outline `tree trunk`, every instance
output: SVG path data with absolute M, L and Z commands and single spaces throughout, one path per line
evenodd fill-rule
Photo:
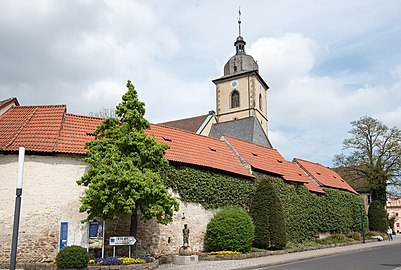
M 138 226 L 137 221 L 137 212 L 136 210 L 132 216 L 131 214 L 131 218 L 129 234 L 131 236 L 135 236 L 133 237 L 137 238 L 137 230 Z M 135 252 L 136 250 L 136 244 L 132 247 L 132 251 Z

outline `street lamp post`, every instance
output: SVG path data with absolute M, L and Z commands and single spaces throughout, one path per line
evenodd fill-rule
M 16 192 L 15 208 L 14 217 L 13 232 L 12 241 L 12 245 L 10 261 L 10 270 L 15 270 L 16 266 L 16 260 L 18 240 L 18 235 L 20 215 L 21 204 L 22 188 L 23 172 L 24 160 L 25 150 L 24 146 L 19 148 L 18 170 L 18 174 Z
M 361 227 L 362 231 L 362 240 L 364 244 L 365 242 L 365 234 L 364 221 L 363 208 L 363 204 L 362 202 L 358 202 L 359 207 L 360 209 L 361 221 L 362 229 Z

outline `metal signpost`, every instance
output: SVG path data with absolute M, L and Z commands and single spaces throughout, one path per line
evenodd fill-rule
M 25 148 L 20 146 L 19 150 L 18 169 L 18 174 L 16 192 L 15 210 L 14 215 L 13 233 L 12 240 L 12 245 L 10 261 L 10 270 L 15 270 L 16 266 L 16 260 L 18 240 L 18 236 L 20 216 L 21 201 L 22 191 L 23 169 L 24 163 Z
M 110 237 L 109 241 L 109 245 L 113 246 L 113 257 L 115 257 L 115 246 L 124 245 L 128 245 L 129 247 L 129 258 L 131 258 L 131 246 L 133 246 L 136 242 L 136 241 L 135 237 L 129 236 L 127 237 Z

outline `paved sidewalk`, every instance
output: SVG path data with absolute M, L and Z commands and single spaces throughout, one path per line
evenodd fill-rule
M 319 257 L 343 253 L 354 252 L 360 251 L 366 249 L 370 249 L 387 245 L 401 245 L 401 236 L 394 236 L 394 241 L 369 242 L 338 247 L 334 247 L 322 249 L 284 254 L 267 256 L 263 257 L 240 260 L 214 261 L 199 261 L 198 263 L 191 265 L 178 265 L 168 264 L 160 265 L 157 269 L 177 270 L 179 269 L 192 270 L 245 270 L 256 269 L 269 266 L 291 262 L 304 260 Z

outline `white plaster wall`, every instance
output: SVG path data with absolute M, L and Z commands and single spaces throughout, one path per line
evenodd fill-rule
M 48 260 L 54 258 L 57 252 L 59 237 L 59 221 L 79 221 L 85 218 L 85 214 L 79 213 L 79 197 L 83 194 L 84 188 L 77 185 L 76 182 L 85 172 L 87 165 L 83 162 L 81 157 L 55 156 L 36 156 L 26 155 L 25 160 L 23 186 L 18 247 L 18 259 L 24 261 Z M 18 170 L 18 155 L 0 155 L 0 264 L 6 260 L 8 262 L 10 254 L 15 202 L 15 193 Z
M 58 156 L 33 156 L 27 155 L 25 159 L 23 187 L 17 259 L 17 263 L 29 262 L 52 261 L 58 253 L 59 229 L 60 221 L 79 222 L 86 217 L 85 213 L 79 213 L 80 203 L 79 199 L 85 189 L 77 185 L 76 181 L 86 172 L 87 166 L 80 157 Z M 155 219 L 138 222 L 137 249 L 152 254 L 176 254 L 183 243 L 182 231 L 184 224 L 188 224 L 190 231 L 189 243 L 194 251 L 201 251 L 205 249 L 204 240 L 207 224 L 214 215 L 215 211 L 205 209 L 199 204 L 184 203 L 180 201 L 180 210 L 174 214 L 172 223 L 165 225 L 158 224 Z M 15 193 L 18 170 L 18 155 L 0 155 L 0 266 L 7 267 L 9 263 L 15 202 Z M 126 227 L 119 229 L 126 231 Z M 108 239 L 104 239 L 107 244 Z

